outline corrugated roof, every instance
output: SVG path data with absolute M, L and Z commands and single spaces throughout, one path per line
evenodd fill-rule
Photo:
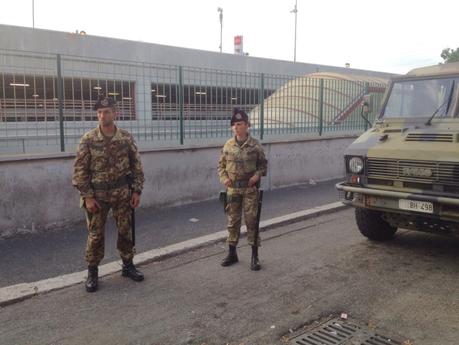
M 296 78 L 287 82 L 264 100 L 264 128 L 275 127 L 301 127 L 316 126 L 321 110 L 326 124 L 340 124 L 353 114 L 361 104 L 366 92 L 376 95 L 381 98 L 389 79 L 379 77 L 344 74 L 328 72 L 318 72 Z M 257 105 L 249 114 L 250 121 L 255 126 L 259 126 L 260 122 L 259 115 L 259 106 Z M 322 104 L 320 104 L 319 85 L 319 79 L 324 80 L 324 92 L 322 96 Z M 374 112 L 379 104 L 374 104 Z M 368 82 L 368 89 L 365 88 Z
M 364 75 L 359 75 L 347 74 L 328 72 L 316 72 L 318 73 L 314 73 L 306 75 L 305 77 L 313 78 L 334 79 L 341 80 L 356 81 L 360 81 L 374 83 L 380 83 L 384 84 L 388 82 L 388 79 L 386 78 L 377 77 Z

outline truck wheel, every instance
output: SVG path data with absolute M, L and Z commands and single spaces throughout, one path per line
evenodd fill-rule
M 371 240 L 378 241 L 386 241 L 392 239 L 394 235 L 398 228 L 392 226 L 384 220 L 383 220 L 381 216 L 381 212 L 360 208 L 356 208 L 355 211 L 356 222 L 359 229 L 362 234 L 366 237 Z

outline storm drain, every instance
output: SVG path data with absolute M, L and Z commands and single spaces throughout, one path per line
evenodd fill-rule
M 394 339 L 380 335 L 350 321 L 337 318 L 327 322 L 313 329 L 296 336 L 290 340 L 290 345 L 400 345 L 407 344 Z

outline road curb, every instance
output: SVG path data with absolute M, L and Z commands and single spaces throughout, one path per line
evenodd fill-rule
M 86 280 L 87 270 L 29 283 L 22 283 L 6 287 L 0 288 L 0 308 L 29 298 L 37 295 L 46 293 L 82 283 Z M 227 234 L 227 230 L 217 232 L 164 247 L 150 250 L 136 255 L 135 259 L 136 265 L 142 265 L 189 251 L 214 243 L 220 242 L 226 240 Z M 340 202 L 332 203 L 274 218 L 260 222 L 260 230 L 264 231 L 274 227 L 277 227 L 301 221 L 329 213 L 335 212 L 349 207 Z M 121 261 L 117 261 L 99 266 L 99 277 L 104 277 L 121 271 Z M 241 227 L 241 234 L 246 234 L 246 226 Z

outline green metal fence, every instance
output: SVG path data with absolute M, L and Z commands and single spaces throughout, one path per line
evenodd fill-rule
M 318 136 L 331 133 L 347 133 L 365 130 L 366 123 L 360 115 L 361 105 L 364 95 L 370 94 L 370 122 L 377 115 L 386 84 L 360 80 L 342 80 L 307 76 L 273 75 L 199 68 L 183 66 L 161 65 L 144 62 L 122 61 L 71 56 L 0 50 L 0 154 L 39 152 L 73 151 L 82 134 L 97 125 L 96 115 L 92 108 L 99 93 L 111 95 L 117 100 L 119 109 L 118 124 L 133 133 L 140 146 L 149 147 L 179 146 L 186 144 L 197 144 L 220 143 L 232 135 L 228 122 L 234 107 L 242 108 L 249 114 L 252 134 L 262 139 L 306 136 Z

